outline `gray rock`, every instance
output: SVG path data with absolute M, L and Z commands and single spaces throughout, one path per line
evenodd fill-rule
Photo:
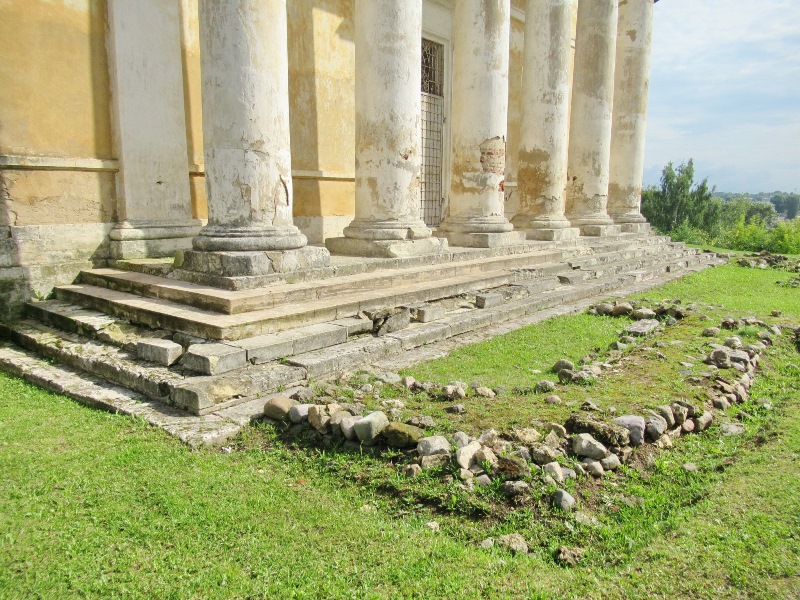
M 341 418 L 339 425 L 341 432 L 347 440 L 357 440 L 357 435 L 355 431 L 355 424 L 359 422 L 363 417 L 354 415 L 348 416 L 346 415 Z
M 515 455 L 501 455 L 497 457 L 496 472 L 508 478 L 519 478 L 530 477 L 531 471 L 524 459 Z
M 672 428 L 676 425 L 675 420 L 674 414 L 671 407 L 667 405 L 661 405 L 656 408 L 656 412 L 664 419 L 668 428 Z
M 420 460 L 420 465 L 423 470 L 427 470 L 445 467 L 449 464 L 451 458 L 449 454 L 438 454 L 434 455 L 422 456 Z
M 452 438 L 456 448 L 461 448 L 465 446 L 471 442 L 472 438 L 462 431 L 458 431 L 453 434 Z
M 648 308 L 638 308 L 633 313 L 633 318 L 637 320 L 656 319 L 656 312 Z
M 491 485 L 491 478 L 484 473 L 476 477 L 474 480 L 477 486 L 484 487 Z
M 496 545 L 499 547 L 506 548 L 514 554 L 524 554 L 528 553 L 529 548 L 525 538 L 518 534 L 509 534 L 500 536 L 496 539 Z
M 410 425 L 395 422 L 388 425 L 382 432 L 388 446 L 392 448 L 411 448 L 417 446 L 419 440 L 424 437 L 424 431 L 417 427 Z
M 522 481 L 515 481 L 507 481 L 502 484 L 501 491 L 504 495 L 510 498 L 513 498 L 525 495 L 530 492 L 530 486 L 526 483 Z
M 417 381 L 412 377 L 410 376 L 405 376 L 401 378 L 401 385 L 407 389 L 412 389 Z
M 683 404 L 673 403 L 671 406 L 675 420 L 675 425 L 681 425 L 685 422 L 688 417 L 688 408 L 682 405 Z
M 475 395 L 480 397 L 489 398 L 493 398 L 497 395 L 495 393 L 492 389 L 482 386 L 478 386 L 480 387 L 475 388 Z
M 557 435 L 556 431 L 550 430 L 543 441 L 546 446 L 556 449 L 560 447 L 562 438 Z M 549 460 L 545 462 L 550 462 Z
M 650 416 L 645 420 L 646 424 L 645 429 L 645 437 L 647 440 L 652 442 L 658 440 L 666 432 L 666 423 L 663 418 Z
M 290 420 L 289 414 L 292 407 L 298 404 L 297 401 L 287 397 L 275 397 L 268 400 L 265 404 L 263 412 L 266 417 L 269 418 L 280 421 L 286 421 Z
M 654 319 L 645 319 L 635 322 L 626 327 L 624 331 L 632 336 L 641 337 L 649 335 L 656 331 L 660 326 L 659 321 Z
M 455 400 L 462 399 L 466 397 L 466 392 L 465 388 L 452 385 L 446 385 L 442 390 L 442 397 L 447 400 Z
M 464 469 L 469 469 L 476 462 L 475 457 L 476 453 L 482 448 L 480 441 L 473 441 L 464 446 L 457 449 L 455 455 L 457 463 Z
M 382 382 L 386 384 L 399 384 L 402 379 L 400 375 L 392 372 L 382 372 L 375 375 L 375 379 Z
M 720 425 L 720 429 L 723 434 L 729 436 L 736 435 L 740 435 L 744 433 L 744 425 L 737 423 L 723 423 Z
M 536 392 L 541 394 L 544 393 L 548 393 L 554 391 L 556 386 L 554 382 L 547 380 L 542 380 L 536 383 L 535 390 Z
M 620 467 L 621 463 L 619 457 L 615 454 L 608 454 L 610 455 L 600 461 L 602 466 L 605 471 L 614 471 Z
M 423 457 L 435 455 L 450 455 L 451 449 L 450 443 L 448 441 L 444 436 L 430 436 L 421 439 L 418 443 L 417 448 L 418 454 Z
M 568 359 L 562 358 L 557 361 L 551 368 L 551 372 L 558 373 L 563 369 L 572 370 L 575 368 L 574 363 Z
M 605 473 L 604 469 L 600 461 L 592 459 L 586 459 L 581 462 L 582 466 L 587 474 L 593 477 L 598 478 L 602 477 Z
M 629 315 L 634 311 L 633 307 L 630 303 L 626 302 L 621 302 L 614 305 L 611 315 L 616 316 L 620 316 Z
M 605 446 L 595 439 L 588 433 L 580 433 L 572 436 L 572 449 L 575 454 L 582 457 L 587 457 L 599 460 L 608 456 L 608 451 Z
M 713 420 L 713 413 L 709 410 L 707 410 L 701 414 L 693 419 L 695 426 L 696 431 L 702 431 L 709 427 Z
M 709 363 L 721 369 L 726 369 L 731 368 L 731 363 L 730 352 L 728 349 L 720 347 L 712 351 L 709 357 Z
M 564 490 L 558 490 L 552 494 L 551 501 L 554 507 L 566 512 L 571 511 L 575 504 L 575 500 L 569 493 Z
M 606 302 L 602 302 L 595 305 L 594 308 L 597 314 L 603 316 L 608 316 L 612 314 L 614 307 L 611 303 Z
M 434 420 L 429 416 L 424 415 L 420 415 L 409 418 L 406 422 L 408 424 L 422 429 L 426 429 L 435 428 L 436 424 Z
M 545 402 L 549 404 L 556 405 L 561 404 L 562 400 L 559 396 L 554 394 L 550 394 L 545 398 Z
M 561 464 L 554 461 L 543 466 L 543 471 L 546 475 L 550 477 L 557 483 L 561 483 L 567 479 Z
M 512 434 L 520 443 L 528 445 L 539 442 L 542 438 L 542 435 L 534 428 L 523 428 L 512 431 Z
M 538 465 L 545 465 L 554 461 L 561 453 L 557 450 L 557 446 L 553 447 L 543 444 L 533 444 L 530 449 L 532 461 Z
M 454 405 L 448 406 L 444 408 L 444 411 L 450 414 L 464 414 L 466 411 L 466 407 L 462 404 L 456 404 Z
M 296 404 L 290 408 L 289 413 L 289 417 L 292 423 L 300 423 L 308 420 L 308 413 L 311 406 L 314 406 L 311 404 Z
M 644 417 L 633 415 L 626 415 L 614 418 L 614 423 L 628 430 L 630 435 L 630 446 L 641 446 L 644 442 L 646 423 Z
M 703 330 L 702 335 L 702 336 L 707 337 L 714 337 L 718 336 L 720 332 L 720 328 L 716 327 L 708 327 Z
M 354 424 L 354 430 L 360 442 L 367 444 L 371 444 L 375 442 L 377 438 L 389 424 L 389 420 L 385 413 L 381 411 L 377 411 L 367 415 Z
M 314 396 L 314 392 L 311 388 L 307 387 L 302 387 L 292 393 L 290 397 L 300 403 L 308 403 Z

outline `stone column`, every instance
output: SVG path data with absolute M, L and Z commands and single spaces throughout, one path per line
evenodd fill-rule
M 109 234 L 112 258 L 173 257 L 177 251 L 191 247 L 191 238 L 199 232 L 201 223 L 192 217 L 187 154 L 180 40 L 179 4 L 158 0 L 108 0 L 109 42 L 108 46 L 112 88 L 115 144 L 119 162 L 117 185 L 119 221 Z
M 307 239 L 293 224 L 289 116 L 286 0 L 201 0 L 199 4 L 205 171 L 209 218 L 208 224 L 193 241 L 194 251 L 185 253 L 182 269 L 221 277 L 254 276 L 326 265 L 329 257 L 326 249 L 306 247 Z
M 620 3 L 616 55 L 616 71 L 615 75 L 608 211 L 615 223 L 620 224 L 623 232 L 646 232 L 650 228 L 640 211 L 644 162 L 646 118 L 649 81 L 654 5 L 653 0 L 628 0 Z
M 421 105 L 421 34 L 422 0 L 355 0 L 355 219 L 344 230 L 344 237 L 327 239 L 326 245 L 333 252 L 342 254 L 383 257 L 396 257 L 441 252 L 447 242 L 431 236 L 432 232 L 420 218 Z
M 576 239 L 580 233 L 564 216 L 566 196 L 569 130 L 572 18 L 577 0 L 527 0 L 526 9 L 521 131 L 518 158 L 518 210 L 512 222 L 516 228 L 524 231 L 529 239 L 546 240 Z
M 452 120 L 452 171 L 447 215 L 440 227 L 452 246 L 492 247 L 524 242 L 524 234 L 512 231 L 513 227 L 504 216 L 504 190 L 509 74 L 510 0 L 456 0 L 454 11 L 454 75 Z
M 567 203 L 566 215 L 572 225 L 580 228 L 582 235 L 593 236 L 617 235 L 621 228 L 614 224 L 607 212 L 616 38 L 618 10 L 618 0 L 580 0 L 578 10 L 569 143 Z

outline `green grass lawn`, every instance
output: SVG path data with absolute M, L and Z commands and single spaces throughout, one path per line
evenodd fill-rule
M 215 450 L 192 451 L 169 436 L 134 419 L 95 411 L 0 374 L 0 598 L 131 597 L 216 598 L 800 598 L 800 356 L 785 338 L 770 351 L 751 394 L 755 400 L 769 400 L 776 409 L 759 412 L 756 401 L 743 407 L 754 414 L 745 436 L 722 437 L 716 430 L 680 439 L 674 450 L 658 455 L 650 468 L 613 477 L 575 492 L 590 523 L 551 510 L 537 490 L 529 504 L 503 513 L 491 492 L 468 501 L 438 479 L 404 480 L 392 466 L 398 456 L 373 457 L 288 445 L 270 425 L 255 425 L 243 433 L 231 454 Z M 576 315 L 515 332 L 409 371 L 416 378 L 478 380 L 493 385 L 523 385 L 544 376 L 535 374 L 563 355 L 575 358 L 608 345 L 619 327 L 615 320 Z M 775 285 L 787 273 L 730 267 L 707 270 L 645 294 L 652 299 L 674 298 L 705 303 L 709 317 L 754 315 L 763 318 L 777 308 L 784 323 L 800 321 L 800 291 Z M 640 348 L 627 355 L 642 370 L 637 377 L 612 377 L 591 388 L 565 391 L 564 398 L 595 397 L 600 404 L 639 407 L 675 393 L 676 381 L 653 367 L 646 391 L 635 383 L 655 362 Z M 467 410 L 468 420 L 443 423 L 443 430 L 481 427 L 495 418 L 507 426 L 549 416 L 539 397 L 510 395 L 481 410 Z M 527 557 L 477 548 L 474 541 L 511 531 L 522 533 L 533 547 Z M 697 316 L 667 331 L 664 338 L 684 342 L 663 349 L 672 359 L 691 351 L 688 333 L 705 325 Z M 585 549 L 585 558 L 575 569 L 559 566 L 552 555 L 561 544 Z M 685 461 L 696 462 L 701 472 L 690 475 L 680 468 Z M 442 530 L 435 534 L 424 523 L 437 520 Z M 475 511 L 483 501 L 490 510 Z

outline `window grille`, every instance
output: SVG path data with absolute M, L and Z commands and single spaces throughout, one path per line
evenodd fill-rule
M 422 137 L 421 189 L 421 216 L 426 225 L 430 227 L 436 227 L 440 224 L 443 196 L 444 111 L 444 45 L 423 38 L 422 43 L 421 117 Z

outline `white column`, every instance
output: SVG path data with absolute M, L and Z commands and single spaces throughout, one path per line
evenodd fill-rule
M 513 227 L 504 216 L 504 187 L 508 105 L 510 14 L 510 0 L 456 0 L 454 11 L 454 83 L 453 87 L 451 184 L 448 201 L 448 213 L 441 226 L 451 245 L 483 247 L 491 247 L 524 242 L 524 235 L 512 231 Z
M 112 257 L 117 258 L 173 256 L 178 250 L 191 247 L 191 239 L 200 230 L 200 222 L 192 219 L 186 139 L 186 129 L 181 58 L 179 4 L 158 0 L 108 0 L 109 52 L 113 106 L 115 144 L 119 161 L 117 184 L 119 222 L 110 233 Z
M 564 217 L 566 196 L 569 130 L 572 18 L 577 0 L 528 0 L 526 7 L 522 110 L 518 156 L 518 210 L 512 222 L 516 228 L 524 231 L 529 239 L 546 240 L 576 239 L 580 232 Z
M 621 227 L 614 225 L 607 212 L 616 39 L 618 10 L 618 0 L 580 0 L 578 9 L 573 87 L 572 91 L 566 215 L 572 225 L 580 228 L 582 235 L 596 236 L 618 234 Z
M 650 229 L 640 211 L 644 160 L 646 119 L 649 83 L 654 4 L 652 0 L 628 0 L 620 3 L 617 41 L 612 133 L 608 211 L 614 222 L 622 226 L 622 230 L 628 232 L 643 232 Z
M 421 33 L 422 0 L 355 0 L 355 218 L 344 231 L 344 237 L 325 240 L 331 252 L 354 255 L 392 257 L 440 252 L 447 243 L 431 236 L 431 231 L 420 218 L 421 106 Z
M 205 171 L 209 218 L 208 224 L 192 242 L 196 252 L 186 254 L 183 269 L 232 276 L 263 275 L 271 272 L 318 266 L 327 262 L 327 252 L 317 248 L 305 248 L 307 239 L 293 224 L 289 110 L 286 0 L 201 0 L 199 4 Z

